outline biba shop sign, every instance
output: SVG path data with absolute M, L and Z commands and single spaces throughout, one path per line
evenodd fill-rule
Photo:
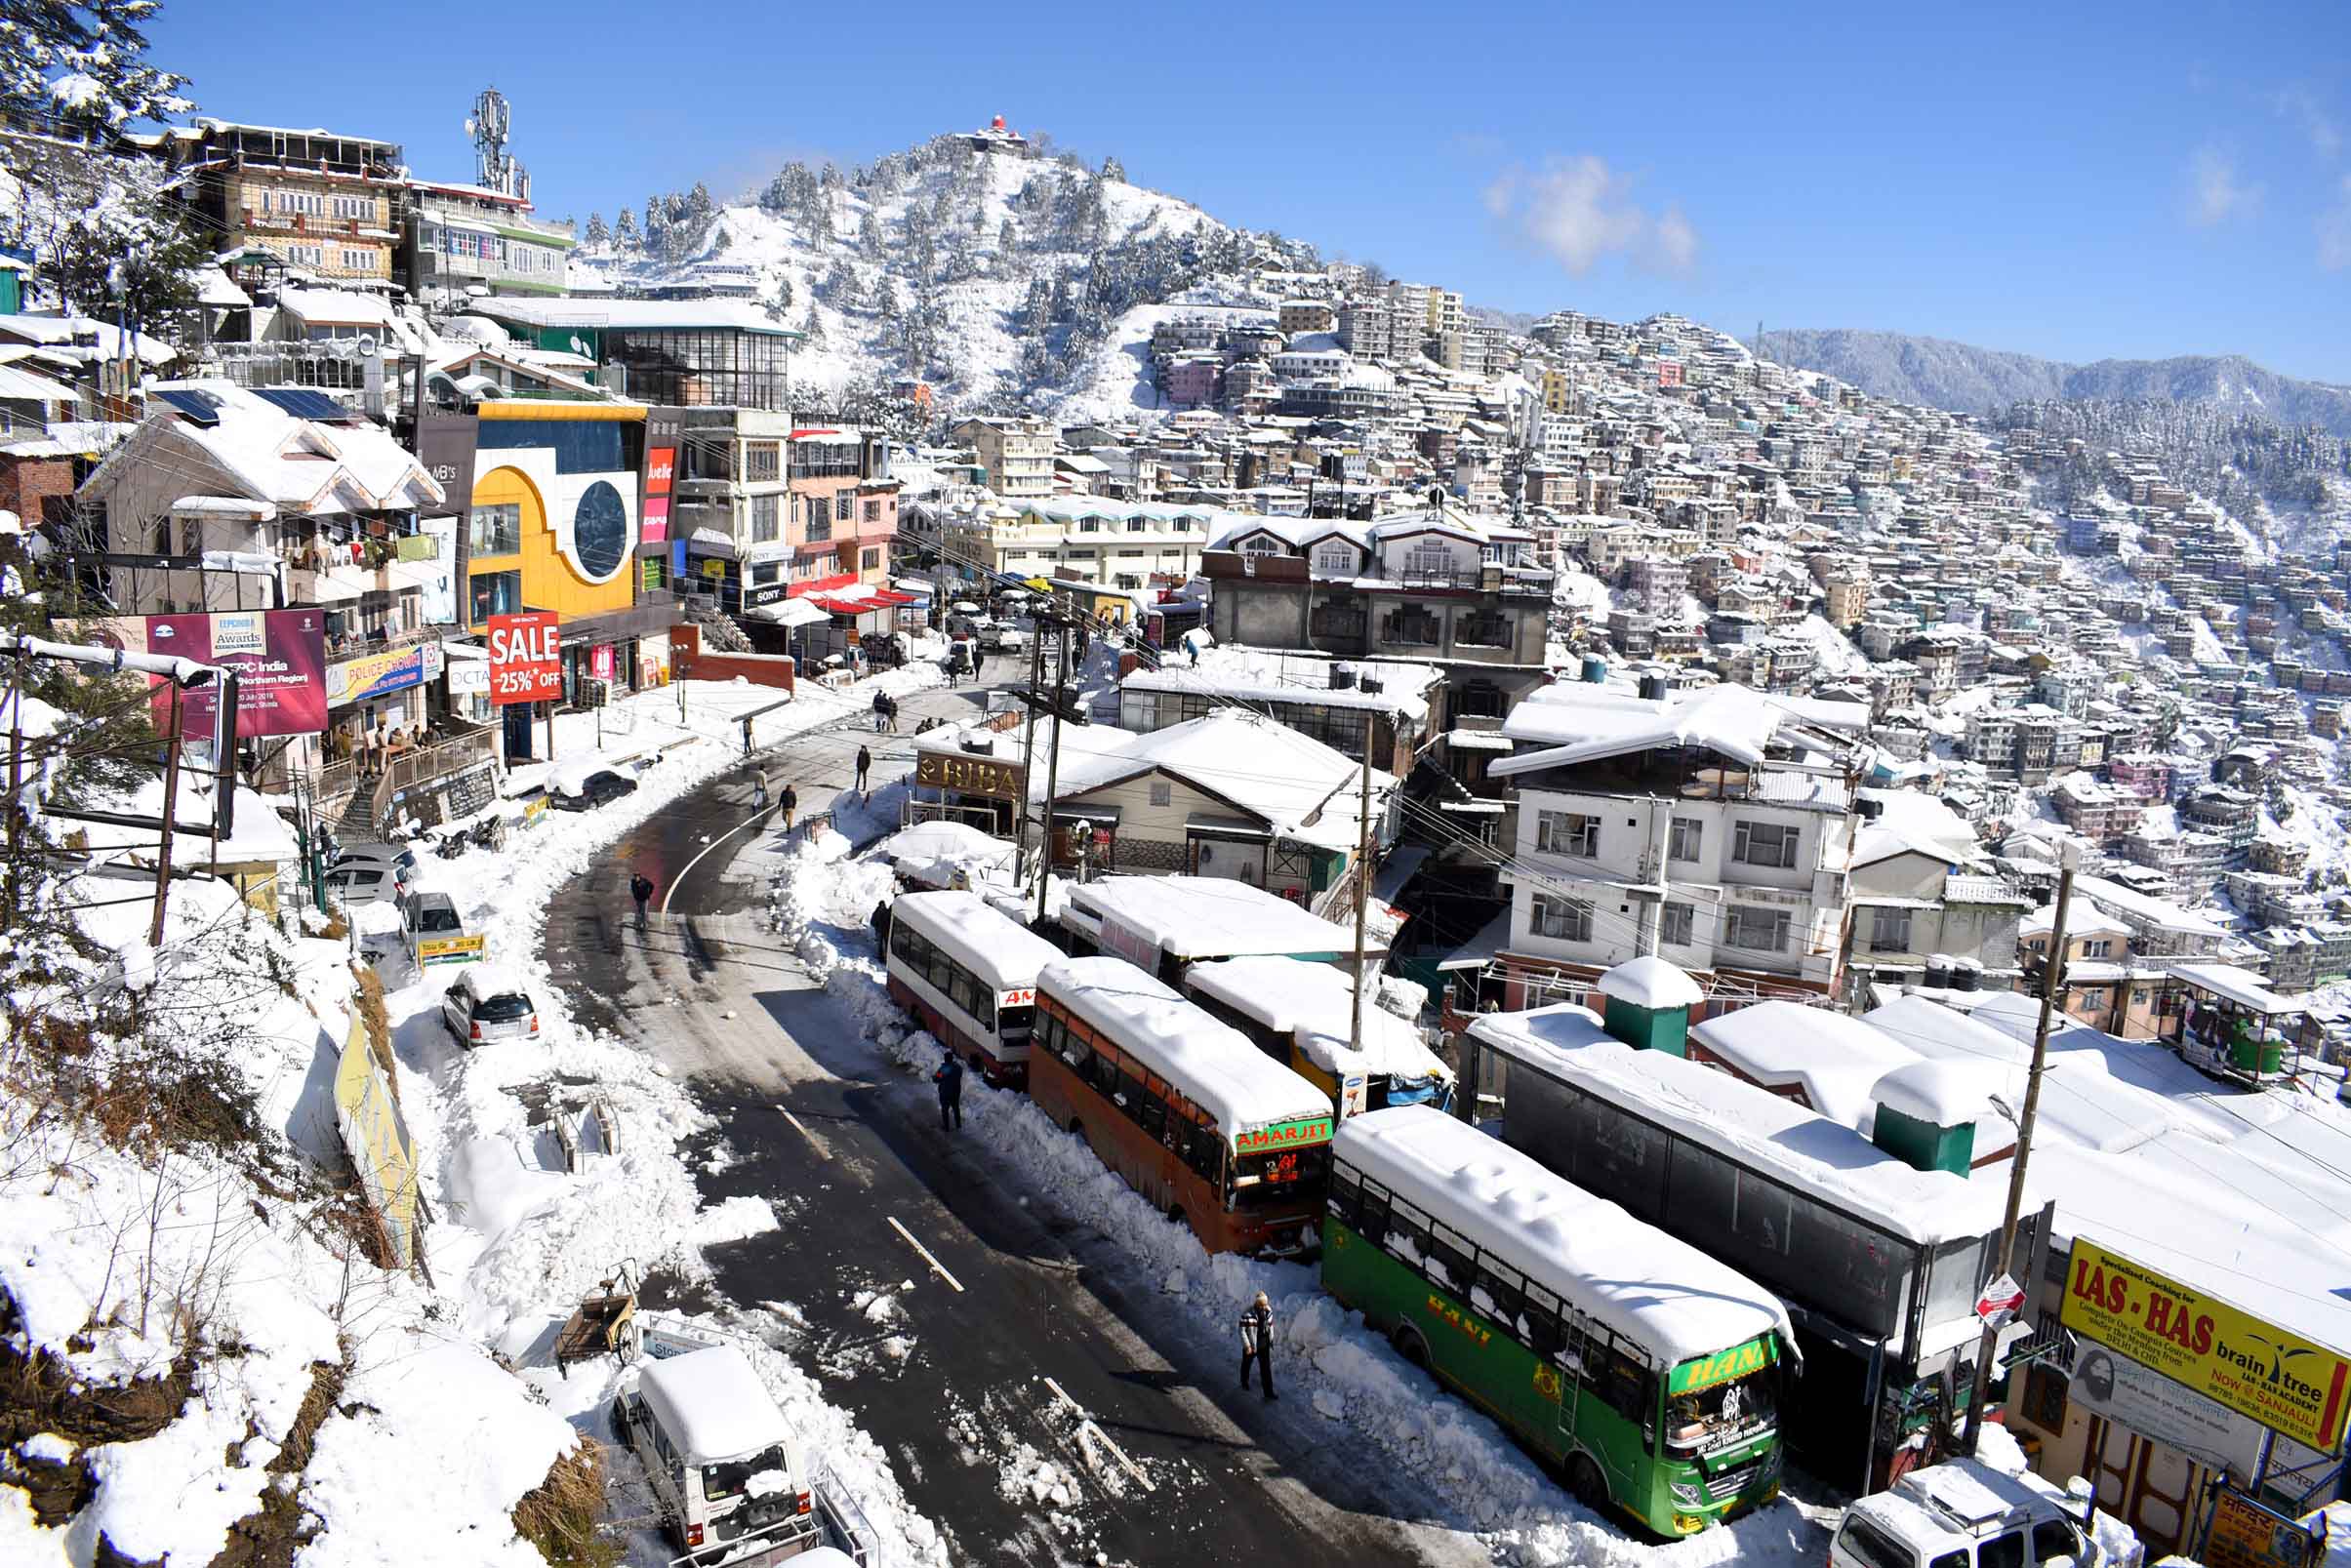
M 2351 1401 L 2351 1363 L 2343 1355 L 2118 1256 L 2085 1238 L 2075 1239 L 2061 1317 L 2063 1325 L 2285 1436 L 2324 1453 L 2333 1453 L 2343 1436 L 2347 1401 Z
M 1236 1151 L 1244 1154 L 1328 1143 L 1331 1135 L 1331 1117 L 1323 1116 L 1293 1120 L 1239 1132 L 1236 1138 Z

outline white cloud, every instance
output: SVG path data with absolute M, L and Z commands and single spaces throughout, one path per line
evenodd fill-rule
M 2273 94 L 2272 102 L 2278 113 L 2299 124 L 2315 152 L 2322 158 L 2332 159 L 2341 153 L 2344 143 L 2344 133 L 2315 94 L 2305 86 L 2291 85 Z
M 2188 172 L 2189 187 L 2187 213 L 2190 223 L 2209 228 L 2237 218 L 2250 216 L 2258 206 L 2261 193 L 2259 185 L 2243 182 L 2233 159 L 2214 147 L 2201 148 L 2190 160 Z
M 1632 179 L 1612 172 L 1602 158 L 1589 154 L 1568 158 L 1552 157 L 1537 170 L 1514 164 L 1490 182 L 1481 194 L 1489 214 L 1505 237 L 1547 253 L 1572 273 L 1582 275 L 1605 256 L 1621 254 L 1658 271 L 1687 272 L 1695 265 L 1698 244 L 1697 232 L 1678 207 L 1654 216 L 1632 201 Z
M 2338 270 L 2351 266 L 2351 177 L 2344 177 L 2340 183 L 2337 203 L 2332 209 L 2322 214 L 2317 221 L 2319 264 L 2326 269 Z

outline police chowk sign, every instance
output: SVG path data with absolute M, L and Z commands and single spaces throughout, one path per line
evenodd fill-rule
M 2137 1265 L 2086 1238 L 2076 1238 L 2071 1253 L 2061 1319 L 2065 1326 L 2296 1442 L 2325 1453 L 2334 1452 L 2342 1439 L 2347 1403 L 2351 1403 L 2351 1363 L 2343 1355 Z
M 497 705 L 562 700 L 558 615 L 551 611 L 490 616 L 487 627 L 491 700 Z

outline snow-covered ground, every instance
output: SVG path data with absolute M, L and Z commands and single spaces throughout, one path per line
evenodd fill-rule
M 567 1450 L 602 1438 L 619 1368 L 599 1360 L 557 1374 L 547 1364 L 552 1333 L 577 1300 L 624 1263 L 703 1278 L 702 1248 L 774 1228 L 775 1213 L 757 1199 L 701 1207 L 678 1145 L 705 1124 L 691 1098 L 637 1050 L 581 1026 L 548 978 L 540 937 L 547 899 L 626 830 L 740 758 L 739 731 L 668 744 L 631 795 L 592 813 L 549 815 L 509 853 L 423 860 L 421 885 L 452 895 L 471 929 L 491 934 L 490 958 L 532 985 L 543 1039 L 461 1050 L 438 1020 L 447 974 L 417 975 L 400 954 L 382 957 L 400 1105 L 420 1156 L 428 1279 L 380 1271 L 357 1258 L 317 1192 L 253 1179 L 219 1155 L 108 1146 L 12 1093 L 0 1099 L 0 1278 L 21 1309 L 23 1346 L 49 1351 L 93 1385 L 164 1377 L 184 1348 L 198 1357 L 182 1405 L 149 1434 L 88 1451 L 98 1495 L 65 1528 L 43 1527 L 15 1489 L 0 1486 L 0 1561 L 87 1564 L 101 1533 L 132 1559 L 206 1562 L 273 1487 L 316 1529 L 296 1556 L 304 1566 L 410 1561 L 537 1564 L 538 1552 L 515 1535 L 510 1510 Z M 339 1161 L 331 1082 L 355 1003 L 353 939 L 289 938 L 246 910 L 223 883 L 178 887 L 165 944 L 146 949 L 143 903 L 85 913 L 88 934 L 122 954 L 133 981 L 234 1032 L 232 1061 L 257 1098 L 261 1120 L 316 1162 Z M 812 1375 L 757 1334 L 762 1317 L 729 1314 L 705 1326 L 735 1334 L 811 1453 L 874 1527 L 883 1563 L 944 1562 L 938 1532 L 907 1507 L 886 1456 L 822 1395 Z M 763 744 L 860 712 L 874 686 L 902 693 L 939 680 L 936 668 L 915 664 L 838 694 L 808 686 Z M 618 1145 L 566 1175 L 545 1110 L 577 1116 L 591 1096 L 613 1113 Z M 269 1469 L 313 1387 L 314 1365 L 345 1368 L 307 1463 L 284 1478 Z M 618 1513 L 646 1513 L 632 1460 L 609 1454 Z M 689 691 L 688 717 L 727 717 L 727 693 Z M 44 1436 L 18 1465 L 76 1454 L 63 1436 Z M 666 1562 L 666 1545 L 640 1534 L 631 1559 Z

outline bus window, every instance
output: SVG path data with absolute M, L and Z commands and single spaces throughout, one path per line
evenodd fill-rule
M 1183 1124 L 1182 1146 L 1179 1152 L 1187 1167 L 1205 1180 L 1221 1187 L 1224 1177 L 1224 1146 L 1222 1135 L 1214 1125 L 1189 1121 Z
M 1357 1226 L 1360 1196 L 1360 1186 L 1358 1174 L 1346 1166 L 1334 1165 L 1327 1205 L 1329 1213 L 1342 1224 L 1352 1227 Z
M 1587 1347 L 1586 1377 L 1594 1390 L 1613 1409 L 1631 1423 L 1644 1423 L 1653 1432 L 1656 1398 L 1656 1382 L 1652 1372 L 1615 1347 L 1594 1342 Z
M 1391 1219 L 1387 1240 L 1387 1248 L 1416 1269 L 1420 1268 L 1428 1249 L 1428 1217 L 1405 1200 L 1391 1197 Z
M 994 1013 L 994 1030 L 1000 1041 L 1009 1044 L 1025 1039 L 1031 1034 L 1034 1023 L 1034 1009 L 1028 1005 L 999 1006 Z
M 1516 1337 L 1525 1338 L 1520 1327 L 1522 1306 L 1523 1278 L 1508 1266 L 1490 1258 L 1480 1258 L 1472 1305 L 1486 1315 L 1502 1324 Z
M 1146 1133 L 1156 1142 L 1166 1142 L 1168 1109 L 1162 1098 L 1145 1089 L 1138 1105 L 1136 1118 Z
M 1521 1319 L 1521 1338 L 1538 1356 L 1554 1356 L 1563 1348 L 1565 1342 L 1557 1297 L 1540 1285 L 1528 1281 L 1525 1288 Z
M 1373 1245 L 1379 1246 L 1384 1244 L 1389 1222 L 1391 1197 L 1389 1190 L 1379 1182 L 1366 1178 L 1361 1183 L 1361 1199 L 1356 1230 Z
M 954 967 L 952 961 L 944 951 L 933 945 L 925 954 L 925 975 L 930 985 L 943 995 L 950 993 Z
M 1431 1225 L 1427 1261 L 1432 1280 L 1456 1295 L 1467 1297 L 1475 1287 L 1474 1243 L 1440 1223 Z

